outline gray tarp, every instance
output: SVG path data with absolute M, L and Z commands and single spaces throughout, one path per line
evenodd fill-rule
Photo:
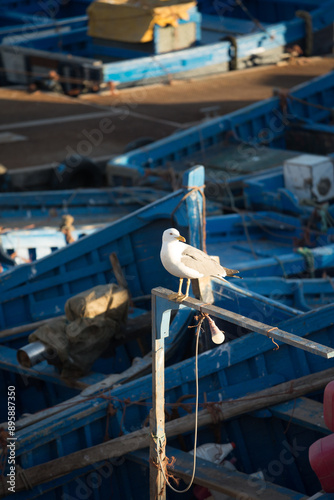
M 57 357 L 51 356 L 48 361 L 59 366 L 63 377 L 78 377 L 88 372 L 95 361 L 109 345 L 111 339 L 117 339 L 122 337 L 127 318 L 129 298 L 127 290 L 114 284 L 98 286 L 74 296 L 66 302 L 65 309 L 67 319 L 57 319 L 39 328 L 29 336 L 29 342 L 40 341 L 57 353 Z

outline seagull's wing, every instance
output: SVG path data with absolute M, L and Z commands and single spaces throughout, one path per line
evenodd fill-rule
M 189 245 L 185 245 L 185 248 L 181 255 L 181 262 L 188 267 L 194 269 L 205 276 L 232 276 L 236 273 L 239 271 L 227 269 L 222 266 L 212 258 L 205 253 L 198 249 Z

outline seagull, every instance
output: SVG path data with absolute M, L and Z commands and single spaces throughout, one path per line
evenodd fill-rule
M 235 276 L 239 271 L 226 268 L 222 266 L 214 259 L 202 251 L 185 243 L 185 239 L 176 228 L 171 228 L 164 231 L 162 238 L 162 245 L 160 255 L 161 261 L 165 269 L 171 274 L 179 278 L 179 288 L 177 293 L 170 294 L 168 298 L 180 302 L 186 299 L 189 295 L 190 280 L 210 276 L 218 278 L 226 282 L 225 277 L 235 277 L 239 278 L 239 276 Z M 182 294 L 183 279 L 187 279 L 186 294 Z

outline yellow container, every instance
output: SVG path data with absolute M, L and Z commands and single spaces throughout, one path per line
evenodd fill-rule
M 176 28 L 180 20 L 189 20 L 188 10 L 195 6 L 197 2 L 178 3 L 174 1 L 166 0 L 159 1 L 147 0 L 133 1 L 119 0 L 97 0 L 89 6 L 87 10 L 89 18 L 88 29 L 88 35 L 97 38 L 107 39 L 124 42 L 136 43 L 140 42 L 143 43 L 152 41 L 154 25 L 156 24 L 162 27 L 170 25 Z

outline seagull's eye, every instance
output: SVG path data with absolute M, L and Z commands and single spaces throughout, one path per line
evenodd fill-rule
M 173 235 L 173 233 L 168 233 L 171 235 Z

